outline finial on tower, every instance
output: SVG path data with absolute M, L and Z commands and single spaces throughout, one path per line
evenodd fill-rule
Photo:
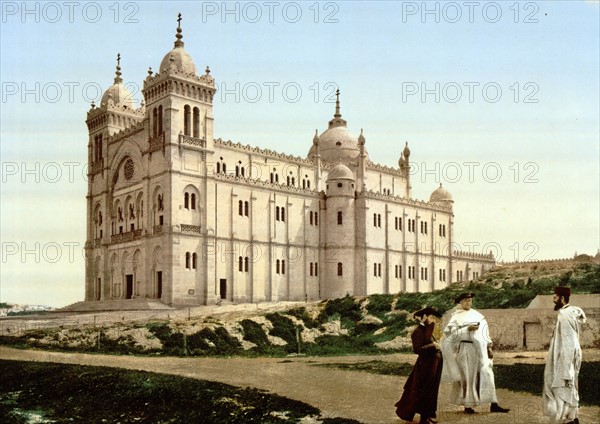
M 148 72 L 148 77 L 151 77 L 153 73 L 152 69 L 150 66 L 147 72 Z
M 211 71 L 210 70 L 209 66 L 207 65 L 205 72 L 206 72 L 206 75 L 209 75 Z
M 180 40 L 183 38 L 181 26 L 182 15 L 179 12 L 177 22 L 178 20 L 178 25 L 177 29 L 176 40 L 174 44 L 175 47 L 182 47 L 184 46 L 184 42 Z
M 116 70 L 115 74 L 116 74 L 114 81 L 115 84 L 123 82 L 121 77 L 122 73 L 121 72 L 120 61 L 121 57 L 119 52 L 117 55 L 117 63 Z
M 336 110 L 334 116 L 335 118 L 339 118 L 341 117 L 340 110 L 340 100 L 339 102 L 340 91 L 338 88 L 336 91 Z

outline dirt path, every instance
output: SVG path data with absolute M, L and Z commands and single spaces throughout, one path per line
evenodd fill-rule
M 168 357 L 154 358 L 64 353 L 14 349 L 0 346 L 0 359 L 39 361 L 115 367 L 164 373 L 220 382 L 242 387 L 251 386 L 310 404 L 320 409 L 324 417 L 333 417 L 337 416 L 356 419 L 364 423 L 401 423 L 394 413 L 394 406 L 406 378 L 376 375 L 364 372 L 348 371 L 311 366 L 315 363 L 338 362 L 364 362 L 375 359 L 387 361 L 412 362 L 414 355 L 396 355 L 369 357 L 364 356 L 325 358 L 176 358 Z M 498 395 L 501 405 L 511 407 L 510 414 L 491 414 L 484 412 L 484 407 L 477 408 L 479 413 L 473 416 L 467 416 L 460 412 L 460 408 L 449 404 L 447 400 L 448 387 L 441 385 L 438 415 L 439 423 L 495 423 L 499 424 L 532 423 L 544 423 L 541 413 L 540 396 L 512 392 L 499 388 Z M 580 421 L 586 424 L 599 423 L 600 407 L 582 407 L 580 411 Z M 546 353 L 534 353 L 529 360 L 540 361 Z M 509 359 L 504 355 L 503 362 Z

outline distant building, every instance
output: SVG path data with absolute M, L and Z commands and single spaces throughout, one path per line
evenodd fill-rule
M 306 159 L 213 138 L 213 97 L 217 89 L 209 68 L 200 76 L 182 41 L 182 29 L 178 26 L 174 48 L 164 56 L 156 74 L 150 70 L 143 84 L 144 105 L 136 109 L 131 93 L 123 86 L 119 61 L 113 85 L 103 94 L 100 104 L 89 109 L 86 122 L 89 130 L 89 176 L 87 200 L 86 300 L 156 298 L 169 305 L 202 305 L 220 301 L 251 302 L 325 299 L 349 295 L 426 291 L 443 288 L 456 281 L 475 279 L 495 263 L 494 257 L 453 251 L 453 196 L 440 185 L 426 202 L 411 198 L 408 145 L 400 154 L 398 169 L 371 163 L 362 131 L 358 138 L 350 133 L 340 111 L 339 92 L 333 117 L 322 134 L 315 134 Z

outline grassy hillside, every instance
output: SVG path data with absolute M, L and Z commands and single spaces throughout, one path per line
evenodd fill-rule
M 566 261 L 548 263 L 505 266 L 499 267 L 484 275 L 480 281 L 453 285 L 447 288 L 429 293 L 403 293 L 356 298 L 350 297 L 319 302 L 271 313 L 229 317 L 198 317 L 183 321 L 160 321 L 115 324 L 107 327 L 83 326 L 76 328 L 54 328 L 30 331 L 12 337 L 0 336 L 0 344 L 61 350 L 112 353 L 188 356 L 260 355 L 281 356 L 297 353 L 313 355 L 368 354 L 412 350 L 408 335 L 415 323 L 409 314 L 428 304 L 444 312 L 454 307 L 454 300 L 460 292 L 471 291 L 477 293 L 474 307 L 478 309 L 497 308 L 524 308 L 537 294 L 551 294 L 557 284 L 571 286 L 573 293 L 600 293 L 600 265 L 590 262 Z

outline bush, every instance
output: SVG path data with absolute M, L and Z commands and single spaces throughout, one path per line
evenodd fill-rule
M 320 315 L 320 319 L 323 323 L 328 318 L 334 316 L 335 314 L 339 314 L 340 318 L 349 320 L 355 322 L 362 319 L 362 315 L 360 307 L 353 297 L 347 295 L 343 298 L 334 299 L 327 302 Z
M 273 324 L 273 328 L 270 332 L 270 335 L 282 338 L 288 344 L 284 347 L 287 353 L 298 352 L 298 346 L 296 334 L 296 325 L 288 318 L 278 313 L 266 314 L 266 318 Z
M 368 297 L 369 301 L 367 307 L 368 312 L 373 315 L 380 317 L 391 310 L 391 306 L 394 296 L 389 294 L 376 294 Z
M 299 308 L 294 308 L 287 311 L 286 310 L 286 314 L 293 316 L 303 322 L 306 328 L 317 328 L 325 321 L 319 321 L 319 319 L 313 319 L 308 313 L 304 307 L 297 307 Z
M 270 344 L 266 334 L 263 329 L 261 325 L 256 322 L 252 320 L 244 319 L 240 323 L 243 329 L 244 335 L 244 340 L 248 341 L 257 345 L 258 350 L 264 351 Z

